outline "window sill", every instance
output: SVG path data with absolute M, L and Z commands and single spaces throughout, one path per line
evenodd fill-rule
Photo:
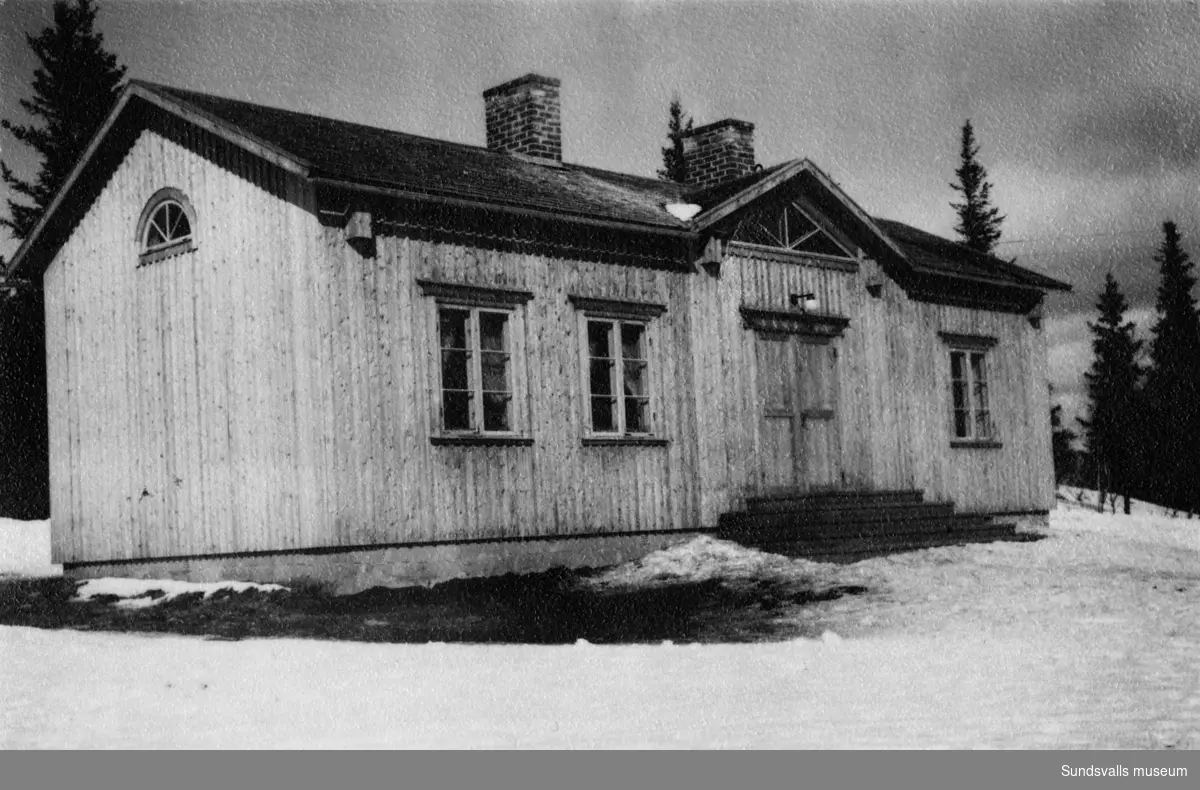
M 437 435 L 430 437 L 431 444 L 438 446 L 531 446 L 534 442 L 531 437 L 508 435 L 492 435 L 465 434 L 461 435 Z
M 591 446 L 665 446 L 669 443 L 667 439 L 649 436 L 591 436 L 582 438 L 582 445 L 586 447 Z
M 988 449 L 1001 449 L 1003 446 L 1001 442 L 994 440 L 982 440 L 956 439 L 951 441 L 951 448 Z
M 178 255 L 195 251 L 197 249 L 191 239 L 186 239 L 179 242 L 147 252 L 143 253 L 139 256 L 139 267 L 148 265 Z

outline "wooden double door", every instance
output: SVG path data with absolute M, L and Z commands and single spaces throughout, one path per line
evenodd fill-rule
M 756 336 L 757 377 L 760 414 L 760 471 L 763 490 L 793 489 L 810 491 L 840 488 L 843 482 L 838 393 L 838 355 L 836 345 L 828 339 L 812 339 L 797 335 L 758 332 Z

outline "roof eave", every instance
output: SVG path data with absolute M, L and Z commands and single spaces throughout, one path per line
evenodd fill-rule
M 310 179 L 314 184 L 339 189 L 362 192 L 388 197 L 480 209 L 495 210 L 539 218 L 584 224 L 613 229 L 663 235 L 690 240 L 698 237 L 697 232 L 688 227 L 678 227 L 606 218 L 560 211 L 555 211 L 524 205 L 481 200 L 423 192 L 324 175 L 313 174 Z
M 280 167 L 306 178 L 312 169 L 312 163 L 270 142 L 249 133 L 237 126 L 182 99 L 177 98 L 161 90 L 157 84 L 141 81 L 131 81 L 130 86 L 136 88 L 139 97 L 208 131 L 215 134 Z
M 691 228 L 698 232 L 706 230 L 759 197 L 781 185 L 802 171 L 808 160 L 794 160 L 772 174 L 730 197 L 713 207 L 700 213 L 690 221 Z
M 967 282 L 974 282 L 997 287 L 1030 291 L 1072 290 L 1071 285 L 1037 274 L 1038 279 L 1046 282 L 1018 281 L 945 271 L 916 263 L 913 267 L 914 272 L 923 276 Z
M 65 197 L 95 154 L 101 143 L 115 123 L 134 93 L 135 87 L 131 81 L 124 89 L 106 118 L 92 138 L 84 152 L 58 190 L 48 207 L 42 213 L 33 229 L 25 238 L 9 263 L 8 274 L 16 274 L 20 272 L 29 256 L 31 250 L 35 249 L 50 220 L 64 201 Z
M 756 199 L 798 176 L 804 173 L 811 175 L 821 186 L 843 205 L 905 265 L 912 266 L 912 262 L 897 245 L 862 208 L 808 158 L 793 161 L 760 181 L 695 217 L 690 224 L 696 232 L 703 232 Z
M 93 136 L 85 150 L 30 233 L 22 243 L 10 262 L 8 273 L 15 274 L 21 271 L 32 254 L 38 247 L 47 228 L 82 174 L 86 170 L 114 126 L 133 98 L 136 97 L 186 120 L 254 153 L 285 169 L 306 177 L 311 166 L 304 160 L 242 131 L 213 115 L 157 91 L 152 83 L 129 80 L 106 118 Z

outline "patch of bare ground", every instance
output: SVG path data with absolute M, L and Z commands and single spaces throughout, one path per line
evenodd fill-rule
M 220 639 L 287 637 L 374 642 L 413 643 L 436 642 L 562 644 L 584 640 L 594 643 L 646 643 L 663 641 L 711 643 L 771 641 L 818 635 L 797 613 L 812 604 L 867 592 L 867 587 L 853 585 L 813 588 L 793 579 L 762 579 L 731 584 L 721 579 L 692 580 L 642 587 L 611 589 L 585 583 L 591 572 L 558 570 L 545 573 L 452 581 L 431 587 L 377 588 L 353 596 L 335 596 L 314 588 L 299 587 L 280 592 L 220 591 L 207 598 L 198 593 L 182 595 L 145 608 L 116 607 L 116 596 L 100 596 L 88 601 L 73 601 L 78 583 L 68 578 L 0 581 L 0 624 L 38 628 L 185 634 Z

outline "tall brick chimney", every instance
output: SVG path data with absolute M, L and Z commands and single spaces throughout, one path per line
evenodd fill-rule
M 706 187 L 732 180 L 751 172 L 755 165 L 753 138 L 754 124 L 734 119 L 724 119 L 695 129 L 683 139 L 683 155 L 687 165 L 687 180 L 689 184 Z
M 491 150 L 527 156 L 555 163 L 562 162 L 559 80 L 531 73 L 503 84 L 484 91 L 487 146 Z

